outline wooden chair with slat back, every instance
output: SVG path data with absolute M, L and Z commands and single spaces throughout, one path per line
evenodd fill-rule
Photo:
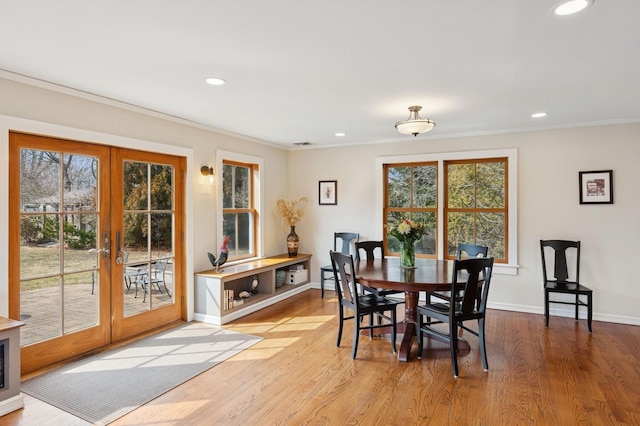
M 355 243 L 356 251 L 356 259 L 362 260 L 361 252 L 365 252 L 365 260 L 372 260 L 376 258 L 376 252 L 380 253 L 379 254 L 378 258 L 383 259 L 385 258 L 383 241 L 360 241 Z M 380 296 L 386 296 L 392 294 L 404 294 L 404 292 L 399 290 L 392 290 L 375 288 L 361 285 L 362 290 Z
M 344 254 L 349 254 L 352 252 L 351 247 L 359 240 L 359 234 L 351 232 L 336 232 L 334 235 L 334 242 L 333 251 L 338 251 Z M 320 268 L 321 272 L 320 284 L 321 286 L 321 297 L 324 298 L 324 292 L 325 280 L 330 280 L 334 281 L 334 286 L 336 285 L 335 278 L 333 271 L 332 265 L 327 265 Z M 341 249 L 337 249 L 339 245 Z
M 369 330 L 370 338 L 373 338 L 373 329 L 382 328 L 391 328 L 391 339 L 392 351 L 396 354 L 397 314 L 397 305 L 402 302 L 371 294 L 362 295 L 358 293 L 353 257 L 349 254 L 345 254 L 338 252 L 330 251 L 330 256 L 335 279 L 336 290 L 339 301 L 339 326 L 336 346 L 340 347 L 344 321 L 354 319 L 354 333 L 352 347 L 352 358 L 355 359 L 361 330 Z M 345 316 L 345 308 L 350 310 L 354 313 L 349 316 Z M 377 324 L 374 324 L 373 316 L 378 318 Z M 368 316 L 368 322 L 363 321 Z
M 423 333 L 443 338 L 449 341 L 452 366 L 454 378 L 459 376 L 457 357 L 458 330 L 463 329 L 478 337 L 483 367 L 486 372 L 489 368 L 486 351 L 485 336 L 485 317 L 487 301 L 493 266 L 493 258 L 470 258 L 462 260 L 455 260 L 450 290 L 450 294 L 457 294 L 457 298 L 444 302 L 428 303 L 417 308 L 418 314 L 418 357 L 422 358 L 423 342 Z M 464 323 L 472 320 L 478 322 L 477 330 L 467 327 Z M 434 329 L 433 325 L 443 323 L 448 324 L 448 330 Z M 460 281 L 463 276 L 465 281 Z
M 587 310 L 588 331 L 592 333 L 592 290 L 580 283 L 580 241 L 556 240 L 540 240 L 540 244 L 545 298 L 545 316 L 546 328 L 549 324 L 549 307 L 550 303 L 575 306 L 575 320 L 579 320 L 579 308 L 584 306 Z M 550 293 L 568 294 L 575 296 L 575 300 L 570 302 L 565 300 L 550 300 Z M 547 258 L 544 253 L 549 250 L 553 251 L 553 256 Z M 581 296 L 586 297 L 586 301 L 580 299 Z M 572 260 L 568 264 L 568 259 Z
M 488 255 L 488 247 L 480 245 L 469 243 L 458 243 L 456 254 L 456 259 L 460 260 L 468 258 L 475 258 L 482 257 L 486 258 Z M 426 296 L 427 302 L 430 302 L 430 297 L 434 296 L 446 301 L 450 301 L 450 296 L 449 292 L 428 292 Z

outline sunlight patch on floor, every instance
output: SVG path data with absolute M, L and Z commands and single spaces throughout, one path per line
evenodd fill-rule
M 147 417 L 152 418 L 157 411 L 161 410 L 168 417 L 164 417 L 162 424 L 169 424 L 170 421 L 173 424 L 187 424 L 182 422 L 207 406 L 215 402 L 210 399 L 194 400 L 174 402 L 163 404 L 153 403 L 144 405 L 136 410 L 136 418 L 139 418 L 137 414 L 142 414 L 143 419 Z M 118 420 L 118 425 L 140 425 L 139 419 L 132 422 L 126 422 L 127 416 Z
M 264 322 L 248 323 L 225 326 L 226 329 L 247 334 L 259 335 L 265 339 L 231 358 L 226 362 L 233 362 L 245 360 L 267 359 L 276 355 L 283 350 L 300 340 L 304 336 L 296 337 L 274 337 L 274 333 L 282 334 L 283 333 L 303 333 L 309 330 L 314 330 L 335 319 L 336 315 L 315 315 L 311 316 L 305 316 L 287 317 L 275 322 Z

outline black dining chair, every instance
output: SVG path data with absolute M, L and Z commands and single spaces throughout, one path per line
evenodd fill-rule
M 372 294 L 362 295 L 358 293 L 353 257 L 349 254 L 344 254 L 339 252 L 329 251 L 334 274 L 339 303 L 339 327 L 336 346 L 340 346 L 344 323 L 347 320 L 354 319 L 354 334 L 352 348 L 352 358 L 355 359 L 361 330 L 369 330 L 370 339 L 373 338 L 373 330 L 379 328 L 391 328 L 391 339 L 392 351 L 396 354 L 397 316 L 397 306 L 402 301 L 396 301 Z M 345 308 L 352 311 L 353 315 L 345 316 Z M 376 325 L 373 319 L 375 315 L 379 320 Z M 368 322 L 363 322 L 366 315 Z
M 478 337 L 483 367 L 488 372 L 488 361 L 486 352 L 485 331 L 485 321 L 486 307 L 493 267 L 493 258 L 470 258 L 462 260 L 455 260 L 454 264 L 450 290 L 450 294 L 456 294 L 460 296 L 446 302 L 428 303 L 417 307 L 418 315 L 418 358 L 422 358 L 424 334 L 430 335 L 446 339 L 450 345 L 451 360 L 454 378 L 459 376 L 457 357 L 458 339 L 458 330 L 463 329 Z M 465 325 L 465 321 L 477 321 L 477 330 L 471 329 Z M 434 325 L 448 323 L 448 330 L 444 331 L 433 327 Z
M 484 257 L 485 259 L 488 255 L 488 247 L 480 245 L 469 243 L 458 243 L 456 253 L 456 259 L 459 260 L 470 258 Z M 428 292 L 426 296 L 427 303 L 431 302 L 429 297 L 434 296 L 446 301 L 450 300 L 450 292 Z
M 488 247 L 480 245 L 468 243 L 459 243 L 457 247 L 456 258 L 459 260 L 467 258 L 486 257 L 488 256 Z
M 384 241 L 359 241 L 355 243 L 356 253 L 356 260 L 363 260 L 361 255 L 364 251 L 364 260 L 372 260 L 376 258 L 376 251 L 379 255 L 378 258 L 383 259 L 385 258 L 384 251 Z M 393 294 L 404 294 L 404 291 L 396 290 L 382 289 L 361 285 L 363 292 L 367 292 L 381 296 L 385 296 Z
M 359 234 L 351 232 L 336 232 L 334 235 L 334 242 L 333 251 L 338 251 L 338 246 L 340 246 L 340 252 L 344 254 L 350 254 L 352 245 L 359 241 Z M 320 283 L 321 289 L 321 298 L 324 297 L 325 280 L 330 280 L 334 281 L 334 286 L 336 286 L 335 279 L 333 272 L 332 265 L 328 265 L 320 267 L 321 273 Z
M 579 320 L 579 308 L 584 306 L 587 310 L 587 318 L 588 330 L 592 333 L 592 290 L 580 283 L 580 241 L 556 240 L 540 240 L 540 244 L 545 298 L 545 327 L 549 326 L 549 304 L 554 304 L 575 305 L 575 321 Z M 560 300 L 550 300 L 551 293 L 566 294 L 575 296 L 574 301 Z M 547 257 L 544 252 L 549 250 L 553 251 L 553 256 Z M 585 302 L 579 297 L 587 297 Z M 572 260 L 568 264 L 568 259 Z

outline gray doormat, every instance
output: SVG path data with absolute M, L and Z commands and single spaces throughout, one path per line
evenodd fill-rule
M 260 341 L 259 337 L 228 331 L 204 323 L 187 323 L 122 347 L 95 355 L 22 382 L 21 391 L 94 424 L 103 425 L 109 423 Z

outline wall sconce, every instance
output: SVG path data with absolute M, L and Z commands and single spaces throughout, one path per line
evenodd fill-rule
M 209 176 L 209 183 L 212 184 L 214 183 L 214 171 L 213 167 L 206 166 L 202 166 L 201 169 L 201 174 L 204 176 Z

